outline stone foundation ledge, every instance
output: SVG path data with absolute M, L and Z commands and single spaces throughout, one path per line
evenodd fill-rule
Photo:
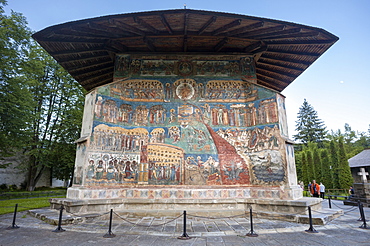
M 312 210 L 321 210 L 321 203 L 322 199 L 318 198 L 305 198 L 295 200 L 283 200 L 261 199 L 248 198 L 244 199 L 84 199 L 86 200 L 63 198 L 52 198 L 49 200 L 51 204 L 51 208 L 59 209 L 62 204 L 65 207 L 67 212 L 76 213 L 102 213 L 110 211 L 110 209 L 114 209 L 116 211 L 124 211 L 131 210 L 148 212 L 161 210 L 168 211 L 182 211 L 186 210 L 199 211 L 211 211 L 215 210 L 232 211 L 249 211 L 251 207 L 255 213 L 261 212 L 295 214 L 308 214 L 307 207 L 310 206 Z

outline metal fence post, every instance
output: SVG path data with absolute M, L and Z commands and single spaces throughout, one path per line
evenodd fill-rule
M 115 237 L 115 233 L 114 235 L 111 229 L 112 225 L 112 221 L 113 209 L 111 209 L 110 212 L 110 216 L 109 227 L 109 231 L 102 237 L 107 238 L 111 238 Z
M 246 235 L 246 236 L 253 237 L 257 237 L 258 235 L 258 234 L 254 232 L 253 225 L 253 221 L 252 208 L 250 208 L 250 219 L 251 229 Z
M 305 230 L 306 232 L 311 233 L 318 233 L 313 227 L 312 223 L 312 219 L 311 208 L 312 207 L 308 206 L 309 215 L 309 219 L 310 227 L 308 230 Z
M 19 204 L 15 204 L 15 206 L 13 218 L 12 226 L 8 227 L 8 229 L 17 229 L 20 227 L 15 224 L 17 211 L 18 205 Z
M 187 240 L 187 239 L 191 239 L 186 232 L 186 211 L 183 212 L 184 217 L 183 222 L 183 233 L 182 235 L 178 237 L 178 239 Z
M 61 205 L 60 210 L 58 225 L 58 227 L 54 230 L 52 231 L 55 232 L 63 232 L 66 230 L 62 229 L 61 224 L 62 219 L 62 215 L 64 207 L 65 206 Z

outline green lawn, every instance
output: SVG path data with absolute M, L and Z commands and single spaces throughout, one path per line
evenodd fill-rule
M 50 206 L 49 199 L 53 197 L 42 197 L 40 198 L 35 198 L 21 199 L 1 200 L 0 203 L 0 214 L 13 213 L 15 208 L 15 205 L 18 204 L 18 208 L 17 211 L 24 211 L 33 209 L 37 208 L 48 207 Z M 62 196 L 57 196 L 60 197 L 64 197 Z

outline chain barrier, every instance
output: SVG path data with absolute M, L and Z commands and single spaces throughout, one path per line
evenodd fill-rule
M 106 212 L 101 214 L 95 215 L 97 216 L 88 215 L 84 215 L 76 214 L 72 212 L 70 212 L 66 210 L 66 213 L 70 214 L 74 216 L 82 218 L 91 217 L 97 218 L 101 217 L 110 213 L 111 212 Z
M 141 225 L 137 223 L 132 222 L 124 218 L 115 212 L 113 211 L 114 214 L 122 220 L 130 224 L 137 226 L 146 227 L 157 226 L 161 226 L 172 222 L 178 219 L 182 216 L 183 216 L 183 213 L 173 219 L 170 220 L 166 222 L 159 224 L 151 225 L 147 226 L 149 225 Z
M 243 217 L 241 216 L 245 217 L 247 216 L 247 212 L 246 212 L 243 214 L 238 215 L 223 217 L 210 217 L 195 215 L 187 213 L 189 214 L 187 214 L 189 217 L 193 217 L 207 219 L 229 219 L 239 217 Z

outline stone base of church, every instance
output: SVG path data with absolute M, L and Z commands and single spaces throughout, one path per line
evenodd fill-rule
M 308 212 L 308 205 L 313 210 L 317 211 L 322 209 L 321 203 L 323 199 L 302 197 L 302 191 L 294 188 L 282 189 L 279 187 L 267 187 L 210 188 L 198 189 L 184 188 L 171 189 L 165 188 L 145 188 L 95 189 L 83 187 L 73 187 L 68 189 L 67 198 L 50 198 L 51 208 L 58 209 L 62 205 L 65 207 L 67 212 L 75 213 L 104 213 L 114 209 L 115 212 L 122 213 L 132 213 L 138 216 L 157 216 L 182 214 L 180 213 L 185 210 L 192 214 L 215 217 L 219 215 L 228 216 L 236 215 L 242 213 L 249 213 L 251 207 L 255 216 L 297 222 L 297 216 L 307 216 Z M 291 198 L 297 196 L 297 200 Z

